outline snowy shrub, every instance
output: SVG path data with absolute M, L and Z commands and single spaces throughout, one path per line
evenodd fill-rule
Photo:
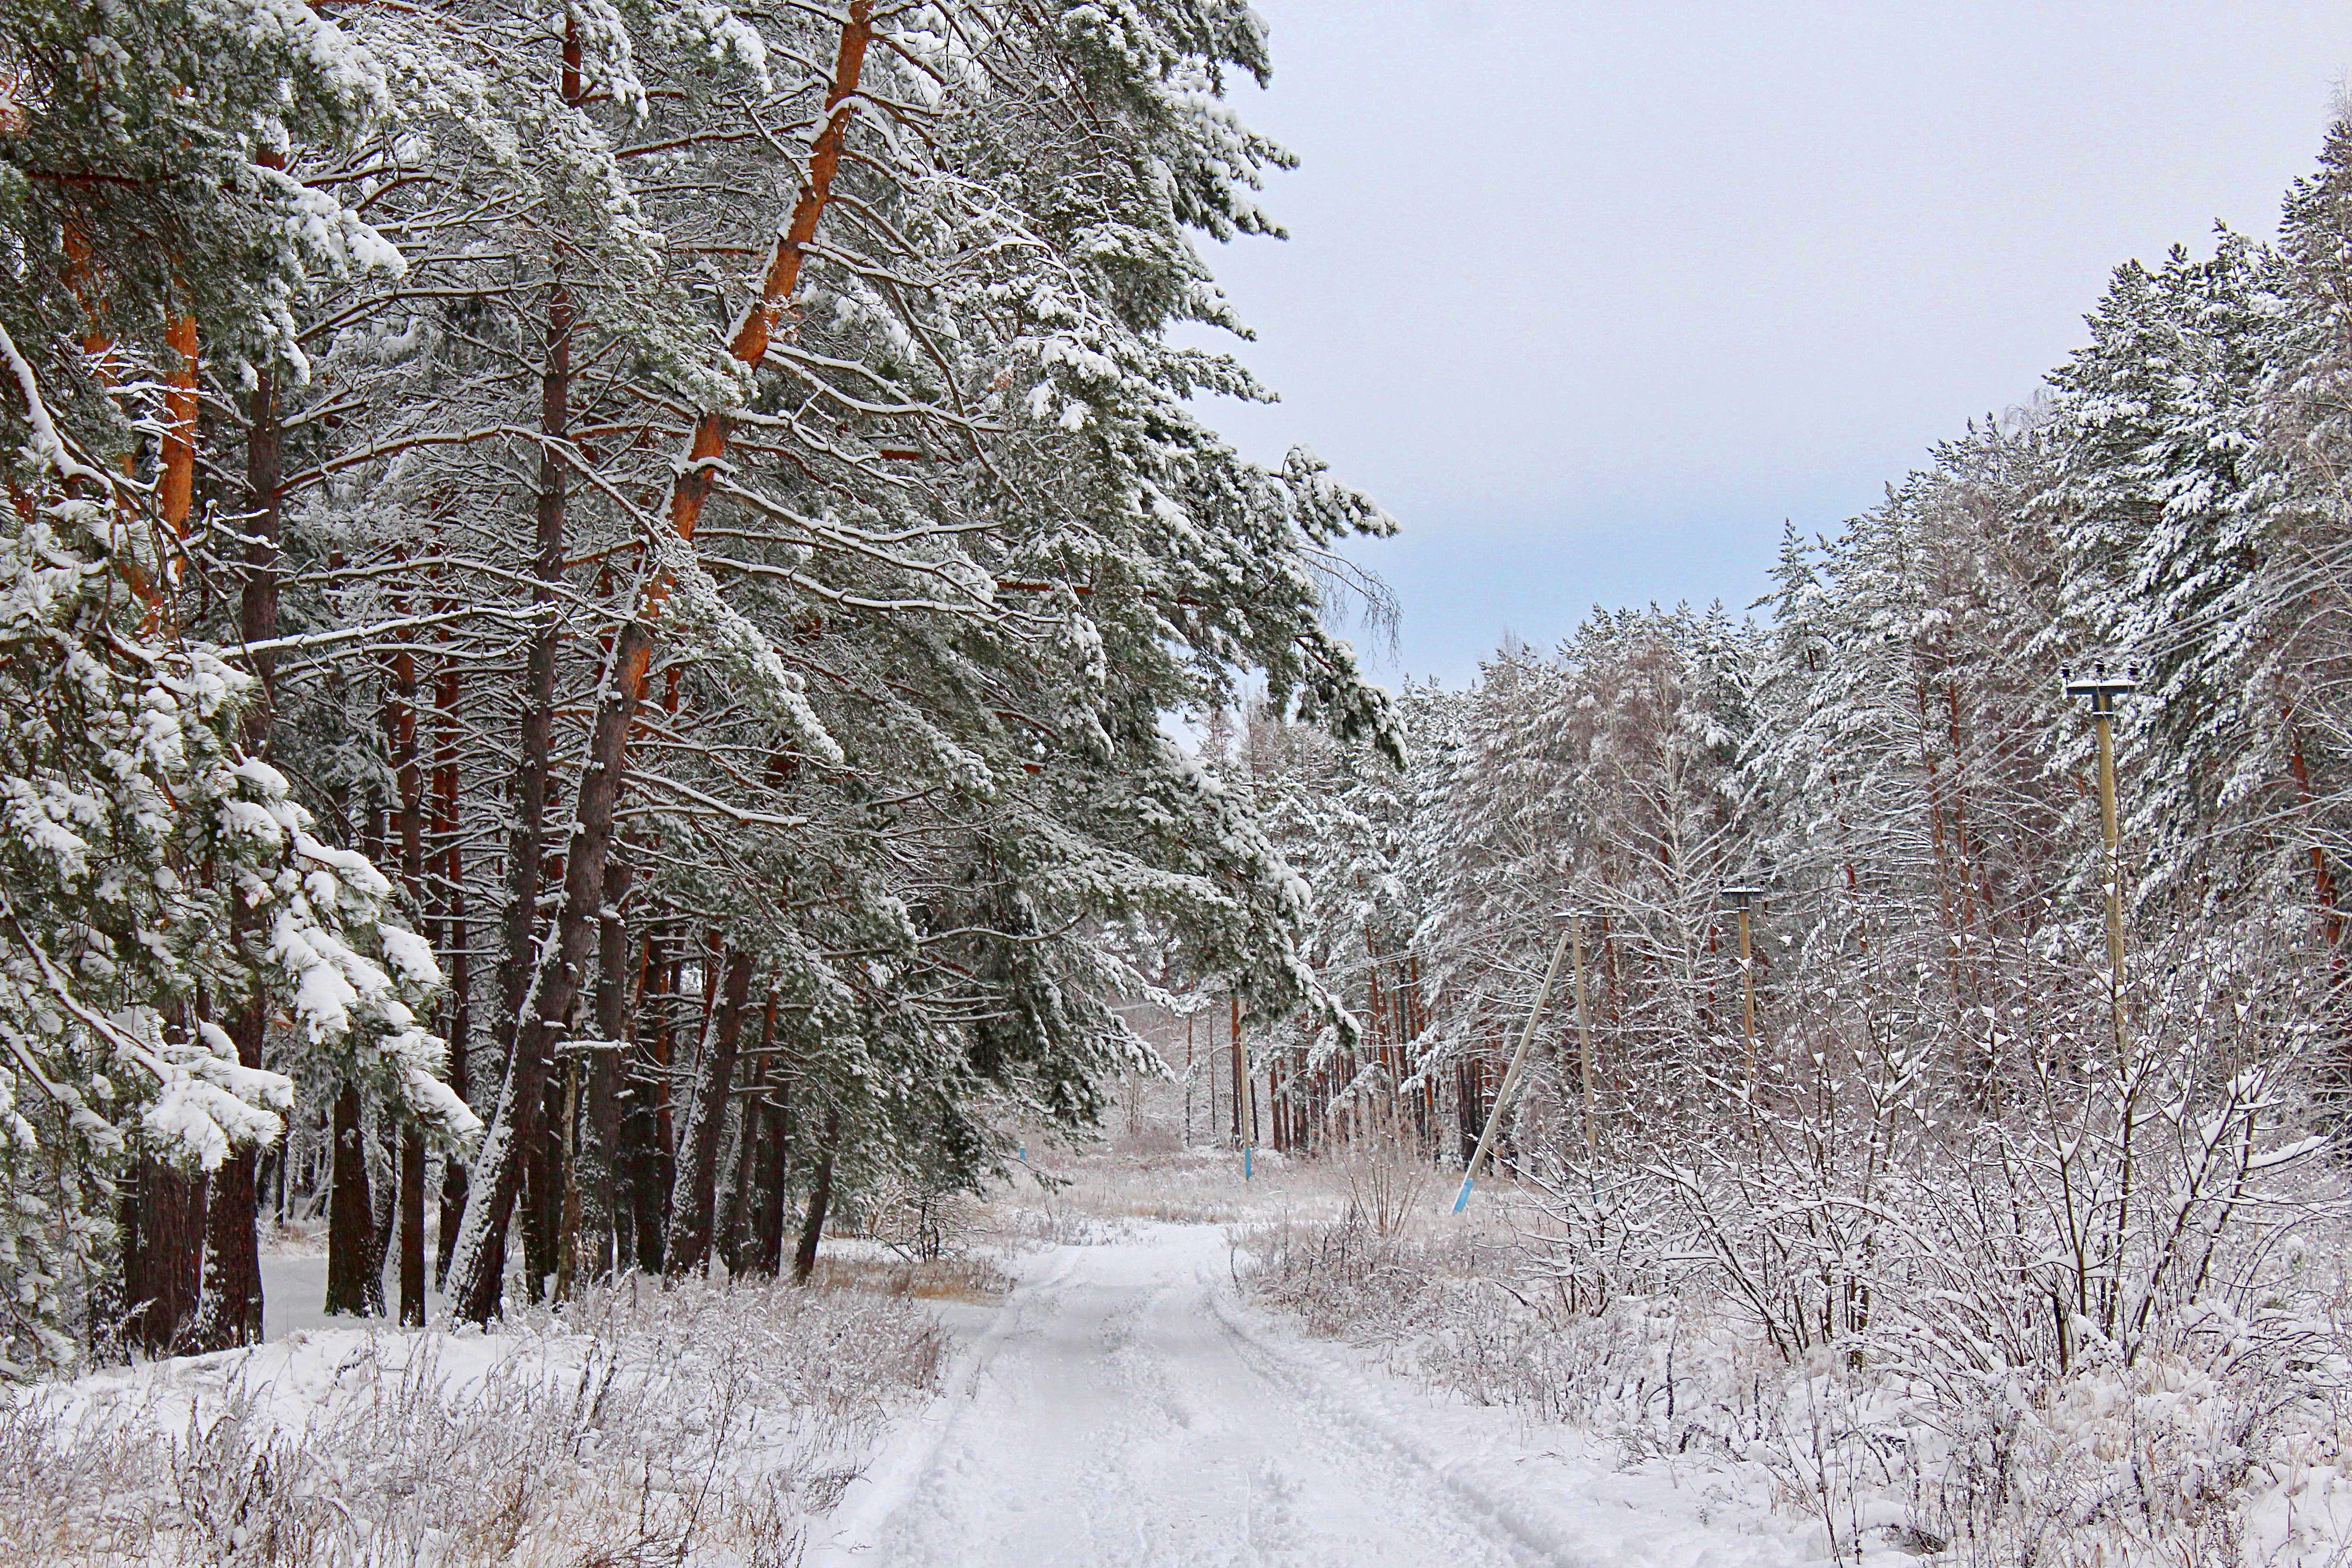
M 1496 1284 L 1506 1271 L 1493 1267 L 1477 1235 L 1463 1228 L 1417 1226 L 1383 1231 L 1357 1209 L 1334 1221 L 1284 1218 L 1239 1230 L 1238 1247 L 1247 1260 L 1244 1276 L 1256 1294 L 1294 1312 L 1315 1331 L 1386 1346 L 1416 1343 L 1414 1361 L 1467 1319 L 1455 1309 L 1460 1299 L 1483 1288 L 1508 1295 Z
M 934 1179 L 892 1173 L 877 1178 L 856 1198 L 845 1231 L 879 1242 L 909 1262 L 930 1263 L 959 1255 L 970 1246 L 977 1216 L 977 1202 L 969 1193 Z
M 2342 1181 L 2297 1127 L 2307 1109 L 2272 1071 L 2202 1072 L 2194 1051 L 2181 1047 L 2100 1068 L 2077 1061 L 2063 1120 L 2022 1114 L 1969 1124 L 1908 1118 L 1900 1093 L 1829 1095 L 1740 1136 L 1682 1147 L 1677 1161 L 1608 1168 L 1558 1163 L 1499 1230 L 1421 1214 L 1386 1231 L 1360 1205 L 1332 1222 L 1263 1226 L 1247 1236 L 1252 1288 L 1317 1330 L 1376 1347 L 1393 1365 L 1482 1402 L 1514 1405 L 1614 1437 L 1633 1456 L 1700 1456 L 1766 1475 L 1783 1506 L 1813 1516 L 1832 1551 L 1938 1542 L 1972 1563 L 2256 1561 L 2352 1543 L 2352 1490 L 2338 1473 L 2352 1387 L 2340 1256 L 2351 1234 Z
M 1010 1208 L 999 1216 L 995 1229 L 1015 1241 L 1052 1246 L 1101 1246 L 1116 1240 L 1121 1227 L 1079 1210 L 1067 1198 L 1048 1191 L 1029 1201 Z

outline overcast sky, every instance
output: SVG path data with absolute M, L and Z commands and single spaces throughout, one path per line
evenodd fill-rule
M 1273 86 L 1234 94 L 1244 116 L 1299 154 L 1301 169 L 1272 178 L 1265 200 L 1293 237 L 1212 247 L 1211 262 L 1259 340 L 1241 352 L 1284 400 L 1270 409 L 1210 403 L 1203 411 L 1254 457 L 1307 444 L 1401 519 L 1403 536 L 1361 552 L 1402 598 L 1402 647 L 1378 668 L 1465 682 L 1507 629 L 1542 647 L 1564 636 L 1594 603 L 1751 601 L 1762 591 L 1782 519 L 1831 532 L 1970 417 L 2021 402 L 2074 345 L 2112 267 L 2181 242 L 2207 251 L 2214 221 L 2269 237 L 2285 184 L 2309 168 L 2352 51 L 2352 5 L 2237 4 L 1507 4 L 1481 0 L 1257 0 L 1273 37 Z

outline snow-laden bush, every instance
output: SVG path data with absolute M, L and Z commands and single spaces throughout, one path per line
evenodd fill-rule
M 238 1352 L 154 1363 L 19 1393 L 0 1407 L 0 1563 L 458 1564 L 789 1563 L 797 1561 L 805 1518 L 833 1507 L 892 1408 L 934 1379 L 944 1342 L 932 1319 L 906 1302 L 860 1293 L 691 1282 L 592 1292 L 558 1312 L 530 1311 L 498 1334 L 335 1331 Z
M 971 1246 L 979 1204 L 970 1193 L 934 1178 L 886 1172 L 857 1195 L 839 1230 L 876 1240 L 910 1263 L 932 1263 L 962 1255 Z
M 1516 1405 L 1612 1436 L 1634 1454 L 1703 1455 L 1762 1471 L 1785 1506 L 1811 1514 L 1832 1552 L 1939 1542 L 1970 1563 L 2318 1561 L 2352 1544 L 2352 1497 L 2340 1447 L 2352 1409 L 2352 1331 L 2343 1315 L 2347 1199 L 2282 1052 L 2246 1053 L 2225 1029 L 2199 1033 L 2181 1014 L 2120 1051 L 2071 1039 L 2044 1053 L 2036 1100 L 1978 1120 L 1928 1114 L 1914 1062 L 1821 1055 L 1813 1082 L 1716 1136 L 1551 1165 L 1504 1234 L 1429 1215 L 1387 1229 L 1361 1205 L 1335 1223 L 1270 1226 L 1251 1237 L 1255 1287 L 1319 1330 L 1382 1347 L 1394 1364 L 1484 1402 Z
M 1483 1404 L 1516 1406 L 1616 1441 L 1632 1461 L 1665 1457 L 1744 1471 L 1769 1486 L 1781 1506 L 1816 1520 L 1824 1549 L 1848 1557 L 1859 1549 L 1948 1550 L 1968 1563 L 2327 1562 L 2352 1542 L 2352 1486 L 2344 1477 L 2346 1336 L 2336 1317 L 2307 1317 L 2276 1305 L 2253 1321 L 2205 1312 L 2168 1348 L 2126 1366 L 2117 1358 L 1998 1379 L 1941 1381 L 1875 1357 L 1865 1341 L 1816 1345 L 1790 1360 L 1774 1350 L 1743 1301 L 1696 1278 L 1657 1296 L 1616 1295 L 1596 1308 L 1546 1258 L 1556 1240 L 1532 1214 L 1523 1247 L 1486 1246 L 1451 1227 L 1384 1239 L 1360 1219 L 1271 1226 L 1251 1233 L 1246 1279 L 1260 1298 L 1296 1311 L 1310 1327 L 1378 1350 L 1392 1367 Z

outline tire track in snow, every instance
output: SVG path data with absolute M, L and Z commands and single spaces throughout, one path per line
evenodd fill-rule
M 1013 1295 L 945 1384 L 946 1393 L 851 1494 L 810 1563 L 904 1568 L 1075 1565 L 1250 1568 L 1512 1568 L 1573 1563 L 1396 1433 L 1243 1321 L 1213 1272 L 1226 1252 L 1222 1232 L 1204 1226 L 1150 1226 L 1108 1247 L 1057 1249 Z
M 1462 1474 L 1459 1465 L 1439 1455 L 1380 1410 L 1378 1403 L 1360 1387 L 1345 1393 L 1328 1370 L 1300 1360 L 1244 1321 L 1228 1291 L 1211 1289 L 1205 1299 L 1243 1359 L 1270 1383 L 1285 1388 L 1304 1405 L 1318 1410 L 1337 1439 L 1374 1453 L 1444 1493 L 1448 1502 L 1526 1562 L 1575 1568 L 1585 1563 L 1549 1528 Z

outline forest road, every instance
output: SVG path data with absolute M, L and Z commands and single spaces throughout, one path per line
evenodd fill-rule
M 1150 1224 L 1103 1246 L 1057 1247 L 1026 1259 L 1023 1280 L 958 1362 L 932 1410 L 900 1431 L 811 1543 L 811 1568 L 1060 1568 L 1181 1564 L 1210 1568 L 1458 1568 L 1576 1563 L 1581 1559 L 1482 1497 L 1412 1433 L 1412 1415 L 1238 1303 L 1232 1280 L 1230 1247 L 1221 1227 Z

